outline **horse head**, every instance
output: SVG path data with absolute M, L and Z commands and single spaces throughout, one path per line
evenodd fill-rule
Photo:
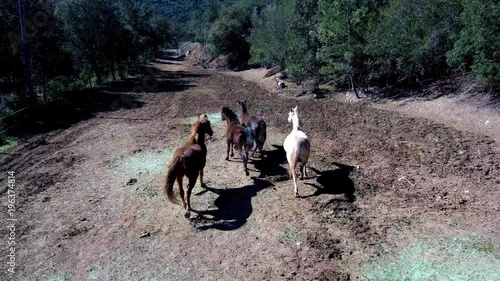
M 297 117 L 298 120 L 298 115 L 297 108 L 299 107 L 295 106 L 297 107 L 291 109 L 289 113 L 288 120 L 288 122 L 292 122 L 292 121 L 294 117 Z
M 200 115 L 200 125 L 198 129 L 199 134 L 200 133 L 204 133 L 210 136 L 210 137 L 213 136 L 213 131 L 211 127 L 211 124 L 207 116 L 208 115 Z
M 227 117 L 227 112 L 228 108 L 227 107 L 223 107 L 221 113 L 221 119 L 222 121 L 226 121 Z
M 246 105 L 247 101 L 245 100 L 243 101 L 238 101 L 238 103 L 241 107 L 243 113 L 246 113 L 247 112 L 247 108 Z
M 228 120 L 229 120 L 230 123 L 234 123 L 238 124 L 240 123 L 238 119 L 236 114 L 230 109 L 227 107 L 223 107 L 221 113 L 221 118 L 223 121 Z

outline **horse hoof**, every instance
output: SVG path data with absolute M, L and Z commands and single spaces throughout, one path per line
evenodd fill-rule
M 234 154 L 229 155 L 232 157 L 234 157 Z
M 185 213 L 184 217 L 188 219 L 190 218 L 190 212 L 189 211 Z
M 249 172 L 247 171 L 245 171 L 246 176 L 249 176 Z
M 227 157 L 224 159 L 227 161 L 229 161 L 229 158 Z

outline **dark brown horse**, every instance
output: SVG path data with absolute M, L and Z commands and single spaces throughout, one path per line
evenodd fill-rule
M 175 197 L 173 191 L 174 182 L 177 181 L 180 190 L 180 194 L 182 201 L 182 205 L 187 211 L 185 215 L 186 219 L 190 217 L 190 211 L 192 210 L 190 202 L 191 193 L 199 174 L 200 176 L 200 185 L 204 187 L 203 178 L 203 172 L 206 162 L 207 149 L 205 145 L 205 133 L 212 137 L 213 133 L 209 120 L 206 115 L 199 117 L 192 126 L 191 135 L 184 145 L 176 150 L 169 164 L 168 170 L 166 178 L 166 183 L 164 187 L 168 200 L 173 203 L 180 205 L 180 203 Z M 189 181 L 186 192 L 187 192 L 187 198 L 184 198 L 183 179 L 186 175 Z
M 266 124 L 264 120 L 255 116 L 253 116 L 248 113 L 246 105 L 247 101 L 238 101 L 239 105 L 241 106 L 242 112 L 240 119 L 241 123 L 245 126 L 251 127 L 254 132 L 256 146 L 252 153 L 252 158 L 254 155 L 258 148 L 259 150 L 260 156 L 263 156 L 262 152 L 263 146 L 266 140 Z
M 248 151 L 252 149 L 254 140 L 253 132 L 251 128 L 242 126 L 241 125 L 235 113 L 227 107 L 223 107 L 221 114 L 222 120 L 227 122 L 226 141 L 227 139 L 227 155 L 225 159 L 229 161 L 229 151 L 231 151 L 231 157 L 235 156 L 234 155 L 233 150 L 234 147 L 238 150 L 243 161 L 244 169 L 246 175 L 248 176 L 249 174 L 247 167 L 248 157 Z

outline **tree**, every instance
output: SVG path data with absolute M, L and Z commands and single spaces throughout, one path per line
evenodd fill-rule
M 460 8 L 457 1 L 409 0 L 394 0 L 388 7 L 382 10 L 380 20 L 370 31 L 368 37 L 367 52 L 371 58 L 370 79 L 392 83 L 399 81 L 414 82 L 426 77 L 434 76 L 447 69 L 445 55 L 452 45 L 450 38 L 458 31 Z
M 111 74 L 114 76 L 118 66 L 123 66 L 132 56 L 128 49 L 123 47 L 128 45 L 132 40 L 130 32 L 125 29 L 117 16 L 117 10 L 106 1 L 94 0 L 62 0 L 57 4 L 55 12 L 56 17 L 62 22 L 67 42 L 67 47 L 80 63 L 80 65 L 88 64 L 96 76 L 99 84 L 103 82 L 103 77 L 107 74 Z
M 214 55 L 226 55 L 228 65 L 233 68 L 245 65 L 248 61 L 250 56 L 249 52 L 250 46 L 248 39 L 252 25 L 251 17 L 252 13 L 252 6 L 244 3 L 238 3 L 233 5 L 227 6 L 221 10 L 220 16 L 211 27 L 208 39 L 211 49 Z
M 344 84 L 348 82 L 351 88 L 358 97 L 358 86 L 367 86 L 367 59 L 365 51 L 366 36 L 368 28 L 376 19 L 378 12 L 379 1 L 373 0 L 342 0 L 336 1 L 320 0 L 319 3 L 321 14 L 319 20 L 318 38 L 321 44 L 319 53 L 322 64 L 320 72 L 339 84 Z
M 251 46 L 251 62 L 263 65 L 267 65 L 278 66 L 282 69 L 286 69 L 298 82 L 308 77 L 317 76 L 317 67 L 316 55 L 318 43 L 313 34 L 317 28 L 318 18 L 318 6 L 316 0 L 297 1 L 295 0 L 284 0 L 269 4 L 258 13 L 254 13 L 252 33 L 250 38 Z
M 290 38 L 290 46 L 286 58 L 286 64 L 289 73 L 300 81 L 306 78 L 313 78 L 317 79 L 319 75 L 319 66 L 316 54 L 317 54 L 319 47 L 319 43 L 317 39 L 316 32 L 318 28 L 319 18 L 319 11 L 318 0 L 303 0 L 295 2 L 294 13 L 293 21 L 291 26 L 292 34 Z
M 263 65 L 279 66 L 282 70 L 286 68 L 285 62 L 288 49 L 290 45 L 289 39 L 292 35 L 292 29 L 290 28 L 293 22 L 294 10 L 294 0 L 288 0 L 281 3 L 275 3 L 268 5 L 262 10 L 260 14 L 254 13 L 253 18 L 253 25 L 250 38 L 251 47 L 250 51 L 252 58 L 251 62 Z
M 482 81 L 496 82 L 500 81 L 500 16 L 500 2 L 493 0 L 473 0 L 469 1 L 462 1 L 463 9 L 462 17 L 463 19 L 463 26 L 457 38 L 453 48 L 447 54 L 447 61 L 451 66 L 458 67 L 471 72 L 473 76 Z

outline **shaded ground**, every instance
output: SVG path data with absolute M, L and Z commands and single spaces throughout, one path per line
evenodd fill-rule
M 107 91 L 132 98 L 135 106 L 112 106 L 116 101 L 109 101 L 108 111 L 94 113 L 69 127 L 33 137 L 14 148 L 0 160 L 2 174 L 12 170 L 17 171 L 18 266 L 16 280 L 334 280 L 365 279 L 368 265 L 384 258 L 387 254 L 427 238 L 437 242 L 472 235 L 493 243 L 485 248 L 498 259 L 498 242 L 500 238 L 500 157 L 497 143 L 489 137 L 461 131 L 423 119 L 410 118 L 397 113 L 374 109 L 364 104 L 344 104 L 332 100 L 284 99 L 237 77 L 189 66 L 179 60 L 157 60 L 154 73 L 110 85 Z M 197 213 L 191 221 L 185 220 L 183 209 L 166 201 L 160 190 L 171 153 L 186 140 L 192 118 L 202 112 L 210 115 L 215 138 L 208 142 L 208 159 L 205 175 L 208 188 L 195 187 L 192 203 Z M 237 110 L 239 99 L 247 99 L 250 112 L 265 118 L 269 129 L 265 158 L 250 160 L 250 177 L 244 176 L 241 160 L 225 161 L 225 125 L 218 114 L 224 105 Z M 286 161 L 281 145 L 291 128 L 286 120 L 289 108 L 297 104 L 304 129 L 310 137 L 313 149 L 309 165 L 311 177 L 300 183 L 301 199 L 293 198 L 293 185 L 286 175 Z M 3 190 L 1 202 L 6 207 L 6 194 Z M 6 238 L 7 230 L 2 227 L 1 235 Z M 5 221 L 7 213 L 1 213 L 0 220 Z M 7 245 L 2 243 L 2 252 L 7 252 Z M 2 187 L 6 186 L 6 178 L 2 176 Z M 368 276 L 382 276 L 371 272 Z

